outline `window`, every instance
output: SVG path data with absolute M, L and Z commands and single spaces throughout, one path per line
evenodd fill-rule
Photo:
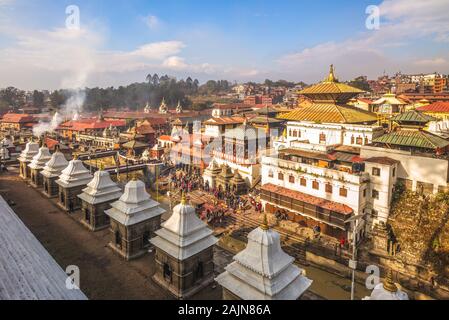
M 200 280 L 204 277 L 204 273 L 203 262 L 199 261 L 195 269 L 194 276 L 195 280 Z
M 163 267 L 164 279 L 167 281 L 171 282 L 172 280 L 172 270 L 170 266 L 166 263 L 164 263 Z
M 326 135 L 327 134 L 321 133 L 319 137 L 319 142 L 322 143 L 326 143 Z
M 369 140 L 368 137 L 365 137 L 364 140 L 364 144 L 367 145 L 369 144 Z
M 347 197 L 347 189 L 343 187 L 339 189 L 339 195 L 342 197 Z
M 149 243 L 150 236 L 150 232 L 149 231 L 145 231 L 143 234 L 142 238 L 143 242 L 143 245 L 144 247 L 148 245 Z
M 355 139 L 354 136 L 351 136 L 351 144 L 354 144 L 355 143 Z
M 374 167 L 373 169 L 372 167 L 372 175 L 375 176 L 380 176 L 380 172 L 381 172 L 379 168 Z
M 307 180 L 306 179 L 302 177 L 300 180 L 300 185 L 306 187 L 307 185 Z
M 284 174 L 282 173 L 278 173 L 278 180 L 284 181 L 282 180 L 284 180 Z
M 366 189 L 364 189 L 363 192 L 363 197 L 366 198 Z
M 379 192 L 377 190 L 373 189 L 372 192 L 372 197 L 375 199 L 379 199 Z
M 392 176 L 395 177 L 396 175 L 396 170 L 395 166 L 392 170 Z
M 312 184 L 312 188 L 318 190 L 319 189 L 319 185 L 318 181 L 313 181 Z
M 295 183 L 295 177 L 291 175 L 289 177 L 289 182 L 293 184 Z
M 294 130 L 293 133 L 293 137 L 297 137 L 298 136 L 297 131 L 298 130 Z
M 122 242 L 122 238 L 120 232 L 117 230 L 115 233 L 115 242 L 116 246 L 120 247 L 121 249 Z
M 269 178 L 273 178 L 274 176 L 273 172 L 271 169 L 268 174 Z
M 372 209 L 371 213 L 373 218 L 377 218 L 378 216 L 378 211 L 373 209 Z
M 330 195 L 333 191 L 333 188 L 331 184 L 327 184 L 326 183 L 325 188 L 326 193 L 330 193 Z
M 363 140 L 362 137 L 358 137 L 356 140 L 356 144 L 358 145 L 362 145 L 363 144 Z

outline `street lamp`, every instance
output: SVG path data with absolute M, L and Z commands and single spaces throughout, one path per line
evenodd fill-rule
M 355 271 L 357 267 L 356 254 L 357 256 L 357 248 L 356 233 L 358 228 L 359 222 L 359 220 L 363 218 L 365 216 L 363 215 L 356 215 L 346 220 L 345 223 L 354 222 L 355 222 L 355 224 L 353 228 L 352 245 L 353 245 L 352 252 L 352 259 L 349 260 L 349 266 L 352 270 L 351 292 L 351 300 L 354 300 L 355 288 Z

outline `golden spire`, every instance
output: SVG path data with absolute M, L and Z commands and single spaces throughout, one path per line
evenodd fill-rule
M 187 203 L 187 200 L 186 195 L 183 191 L 182 193 L 181 200 L 181 204 L 184 205 L 188 204 Z
M 137 181 L 138 180 L 137 177 L 137 173 L 135 170 L 132 174 L 132 181 Z
M 78 160 L 78 154 L 74 153 L 73 156 L 73 160 Z
M 260 227 L 262 230 L 267 231 L 269 230 L 268 220 L 267 215 L 265 212 L 264 215 L 263 221 Z
M 284 128 L 282 136 L 285 138 L 287 138 L 287 128 Z
M 99 166 L 99 169 L 100 171 L 104 171 L 105 167 L 104 163 L 102 161 Z
M 331 64 L 330 67 L 329 75 L 328 76 L 325 80 L 325 82 L 337 82 L 337 79 L 335 75 L 335 70 L 333 64 Z
M 393 281 L 393 272 L 391 268 L 390 268 L 387 273 L 386 277 L 385 277 L 383 285 L 384 289 L 390 292 L 397 292 L 398 288 L 397 287 Z

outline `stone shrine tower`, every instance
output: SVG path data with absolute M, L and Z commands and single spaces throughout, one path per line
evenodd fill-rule
M 146 191 L 145 184 L 141 181 L 134 178 L 126 186 L 123 194 L 118 201 L 111 203 L 111 209 L 105 210 L 105 214 L 110 217 L 110 223 L 113 240 L 109 244 L 110 247 L 126 260 L 130 260 L 138 257 L 146 253 L 150 245 L 150 239 L 156 230 L 160 228 L 161 216 L 165 211 L 158 202 L 154 201 Z
M 45 165 L 51 158 L 52 157 L 48 148 L 44 146 L 42 146 L 39 150 L 39 152 L 34 156 L 32 161 L 31 162 L 28 166 L 30 170 L 31 178 L 31 185 L 37 188 L 43 186 L 43 178 L 41 174 L 42 170 L 43 170 Z
M 31 170 L 28 166 L 28 165 L 33 159 L 36 154 L 37 156 L 38 150 L 39 152 L 39 147 L 38 143 L 31 141 L 29 141 L 26 145 L 25 149 L 22 152 L 18 158 L 19 163 L 20 165 L 19 169 L 20 175 L 23 179 L 30 179 L 31 177 Z
M 391 269 L 387 273 L 384 282 L 376 285 L 372 292 L 370 296 L 362 299 L 364 300 L 409 300 L 408 294 L 399 289 L 393 281 L 393 273 Z
M 68 162 L 65 157 L 63 153 L 59 151 L 58 145 L 56 150 L 53 154 L 51 158 L 45 165 L 43 169 L 40 174 L 42 175 L 43 181 L 43 185 L 44 189 L 43 192 L 47 197 L 52 198 L 58 196 L 59 187 L 56 183 L 56 179 L 57 180 L 61 174 L 62 170 L 68 166 Z
M 110 223 L 109 216 L 105 214 L 105 210 L 111 208 L 110 204 L 120 198 L 122 194 L 121 190 L 116 183 L 112 181 L 110 174 L 101 167 L 99 171 L 95 172 L 94 177 L 87 185 L 87 188 L 83 189 L 83 193 L 77 196 L 81 199 L 82 204 L 81 206 L 83 214 L 82 223 L 93 231 L 97 231 L 109 227 Z
M 156 232 L 157 236 L 151 239 L 151 243 L 155 246 L 156 250 L 155 258 L 156 262 L 156 272 L 153 279 L 172 294 L 179 299 L 185 299 L 190 297 L 203 288 L 213 282 L 214 273 L 213 254 L 213 248 L 217 240 L 212 234 L 213 233 L 204 222 L 199 219 L 193 207 L 188 205 L 184 194 L 181 201 L 173 210 L 172 216 L 163 224 L 161 229 Z
M 77 196 L 82 193 L 83 188 L 92 180 L 92 176 L 88 170 L 84 166 L 81 160 L 74 159 L 69 162 L 68 166 L 64 169 L 56 182 L 59 186 L 59 198 L 58 205 L 68 212 L 72 212 L 76 210 L 81 208 L 81 201 Z
M 313 281 L 304 276 L 303 270 L 293 264 L 294 258 L 286 254 L 282 249 L 280 243 L 280 236 L 276 231 L 269 229 L 265 214 L 264 224 L 248 234 L 248 246 L 234 257 L 234 261 L 226 267 L 224 272 L 215 279 L 223 288 L 223 299 L 228 300 L 297 300 L 310 286 Z

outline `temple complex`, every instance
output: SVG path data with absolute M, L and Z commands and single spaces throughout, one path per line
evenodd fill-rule
M 218 240 L 212 235 L 213 231 L 208 228 L 206 224 L 197 217 L 195 210 L 192 206 L 188 204 L 184 194 L 181 202 L 173 210 L 172 216 L 163 224 L 161 229 L 156 232 L 156 237 L 151 239 L 151 243 L 155 246 L 156 250 L 155 261 L 156 259 L 156 272 L 153 278 L 156 282 L 166 289 L 176 297 L 180 299 L 186 299 L 214 281 L 213 247 Z
M 269 229 L 266 214 L 263 225 L 249 233 L 248 238 L 248 243 L 245 249 L 237 254 L 233 259 L 234 261 L 225 268 L 225 272 L 219 275 L 215 280 L 223 287 L 223 299 L 228 300 L 298 300 L 309 287 L 313 281 L 304 276 L 304 271 L 294 264 L 294 258 L 286 254 L 281 248 L 279 232 Z
M 117 200 L 121 197 L 121 190 L 111 178 L 109 173 L 102 168 L 98 171 L 94 173 L 94 178 L 87 184 L 87 188 L 83 189 L 83 193 L 78 196 L 82 202 L 83 219 L 82 220 L 83 224 L 93 231 L 97 231 L 109 227 L 110 223 L 109 216 L 105 214 L 105 210 L 110 209 L 110 203 Z
M 56 184 L 58 184 L 59 188 L 59 194 L 58 205 L 68 212 L 73 212 L 73 211 L 81 208 L 81 202 L 77 195 L 82 193 L 83 188 L 92 180 L 92 176 L 88 170 L 84 166 L 82 161 L 75 158 L 70 161 L 68 165 L 61 173 L 58 180 L 56 180 Z
M 31 177 L 31 168 L 28 167 L 28 164 L 32 161 L 34 157 L 39 151 L 39 144 L 35 142 L 31 141 L 29 141 L 26 145 L 25 149 L 23 150 L 18 159 L 20 165 L 19 169 L 20 175 L 23 179 L 30 179 Z
M 34 156 L 32 161 L 31 162 L 28 166 L 30 168 L 31 178 L 31 185 L 32 185 L 37 188 L 43 186 L 43 178 L 41 175 L 41 173 L 44 168 L 46 163 L 51 159 L 52 155 L 51 155 L 49 150 L 46 146 L 42 146 L 36 156 Z
M 128 182 L 125 187 L 123 195 L 116 201 L 110 204 L 111 208 L 104 212 L 110 219 L 110 228 L 113 240 L 108 245 L 121 256 L 127 260 L 136 258 L 146 253 L 150 245 L 149 239 L 153 236 L 155 231 L 160 228 L 161 220 L 161 216 L 165 211 L 160 204 L 152 199 L 145 189 L 145 184 L 141 181 L 134 177 L 132 181 Z
M 43 180 L 43 187 L 44 187 L 43 191 L 46 196 L 50 198 L 58 196 L 59 187 L 56 181 L 61 174 L 62 170 L 68 166 L 68 162 L 62 152 L 61 153 L 58 146 L 51 157 L 51 158 L 45 165 L 41 173 Z

